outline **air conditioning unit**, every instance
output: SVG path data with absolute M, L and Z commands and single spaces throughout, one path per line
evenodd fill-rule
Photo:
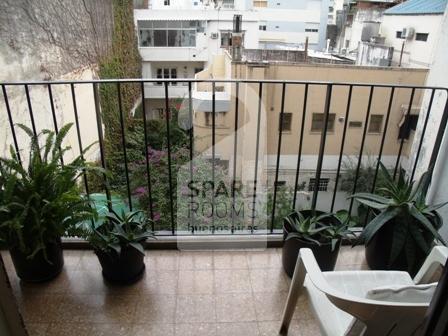
M 415 29 L 411 27 L 406 27 L 404 28 L 403 28 L 401 37 L 408 40 L 412 39 L 414 35 L 415 31 Z
M 218 33 L 211 33 L 210 37 L 212 38 L 210 39 L 218 39 L 219 35 Z

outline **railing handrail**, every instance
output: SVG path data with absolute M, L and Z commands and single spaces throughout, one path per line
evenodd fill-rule
M 252 79 L 207 79 L 185 78 L 168 79 L 156 78 L 129 78 L 125 79 L 103 79 L 81 80 L 57 80 L 47 81 L 43 80 L 21 81 L 6 81 L 0 82 L 0 85 L 45 85 L 52 84 L 50 85 L 88 84 L 92 84 L 96 83 L 100 84 L 105 83 L 128 83 L 177 82 L 189 82 L 196 83 L 200 82 L 211 83 L 249 83 L 257 84 L 261 83 L 266 84 L 273 84 L 322 85 L 345 86 L 370 87 L 373 86 L 378 87 L 391 88 L 426 89 L 443 90 L 448 92 L 448 87 L 405 84 L 374 83 L 356 82 L 345 82 L 323 81 L 293 80 Z

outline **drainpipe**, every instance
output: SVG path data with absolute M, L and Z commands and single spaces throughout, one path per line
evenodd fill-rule
M 400 56 L 399 65 L 397 66 L 401 67 L 402 65 L 402 61 L 404 50 L 405 45 L 405 41 L 403 41 L 401 49 Z

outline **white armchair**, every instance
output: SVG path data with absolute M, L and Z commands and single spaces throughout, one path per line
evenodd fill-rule
M 318 321 L 323 335 L 332 335 L 336 336 L 349 335 L 411 335 L 421 327 L 430 299 L 426 302 L 405 302 L 377 300 L 366 298 L 367 292 L 374 288 L 384 286 L 412 286 L 428 281 L 433 276 L 439 265 L 444 265 L 448 256 L 448 248 L 440 246 L 435 246 L 413 280 L 407 272 L 397 271 L 344 271 L 322 272 L 321 271 L 311 250 L 306 248 L 300 250 L 283 315 L 280 335 L 287 335 L 290 323 L 294 313 L 297 301 L 300 295 L 306 293 L 308 295 L 312 310 Z

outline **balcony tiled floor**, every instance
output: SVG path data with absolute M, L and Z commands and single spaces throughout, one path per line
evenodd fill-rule
M 207 251 L 196 252 L 174 251 L 147 251 L 146 262 L 147 269 L 144 278 L 139 282 L 129 287 L 114 287 L 104 283 L 98 261 L 93 251 L 65 250 L 65 270 L 56 280 L 45 284 L 33 285 L 21 283 L 15 275 L 9 254 L 2 252 L 18 302 L 31 336 L 44 335 L 97 335 L 172 336 L 176 335 L 213 336 L 243 336 L 277 335 L 290 281 L 281 269 L 281 249 L 261 250 Z M 309 309 L 305 297 L 299 301 L 289 335 L 319 335 L 319 329 Z M 358 269 L 365 268 L 363 247 L 342 247 L 336 269 Z

